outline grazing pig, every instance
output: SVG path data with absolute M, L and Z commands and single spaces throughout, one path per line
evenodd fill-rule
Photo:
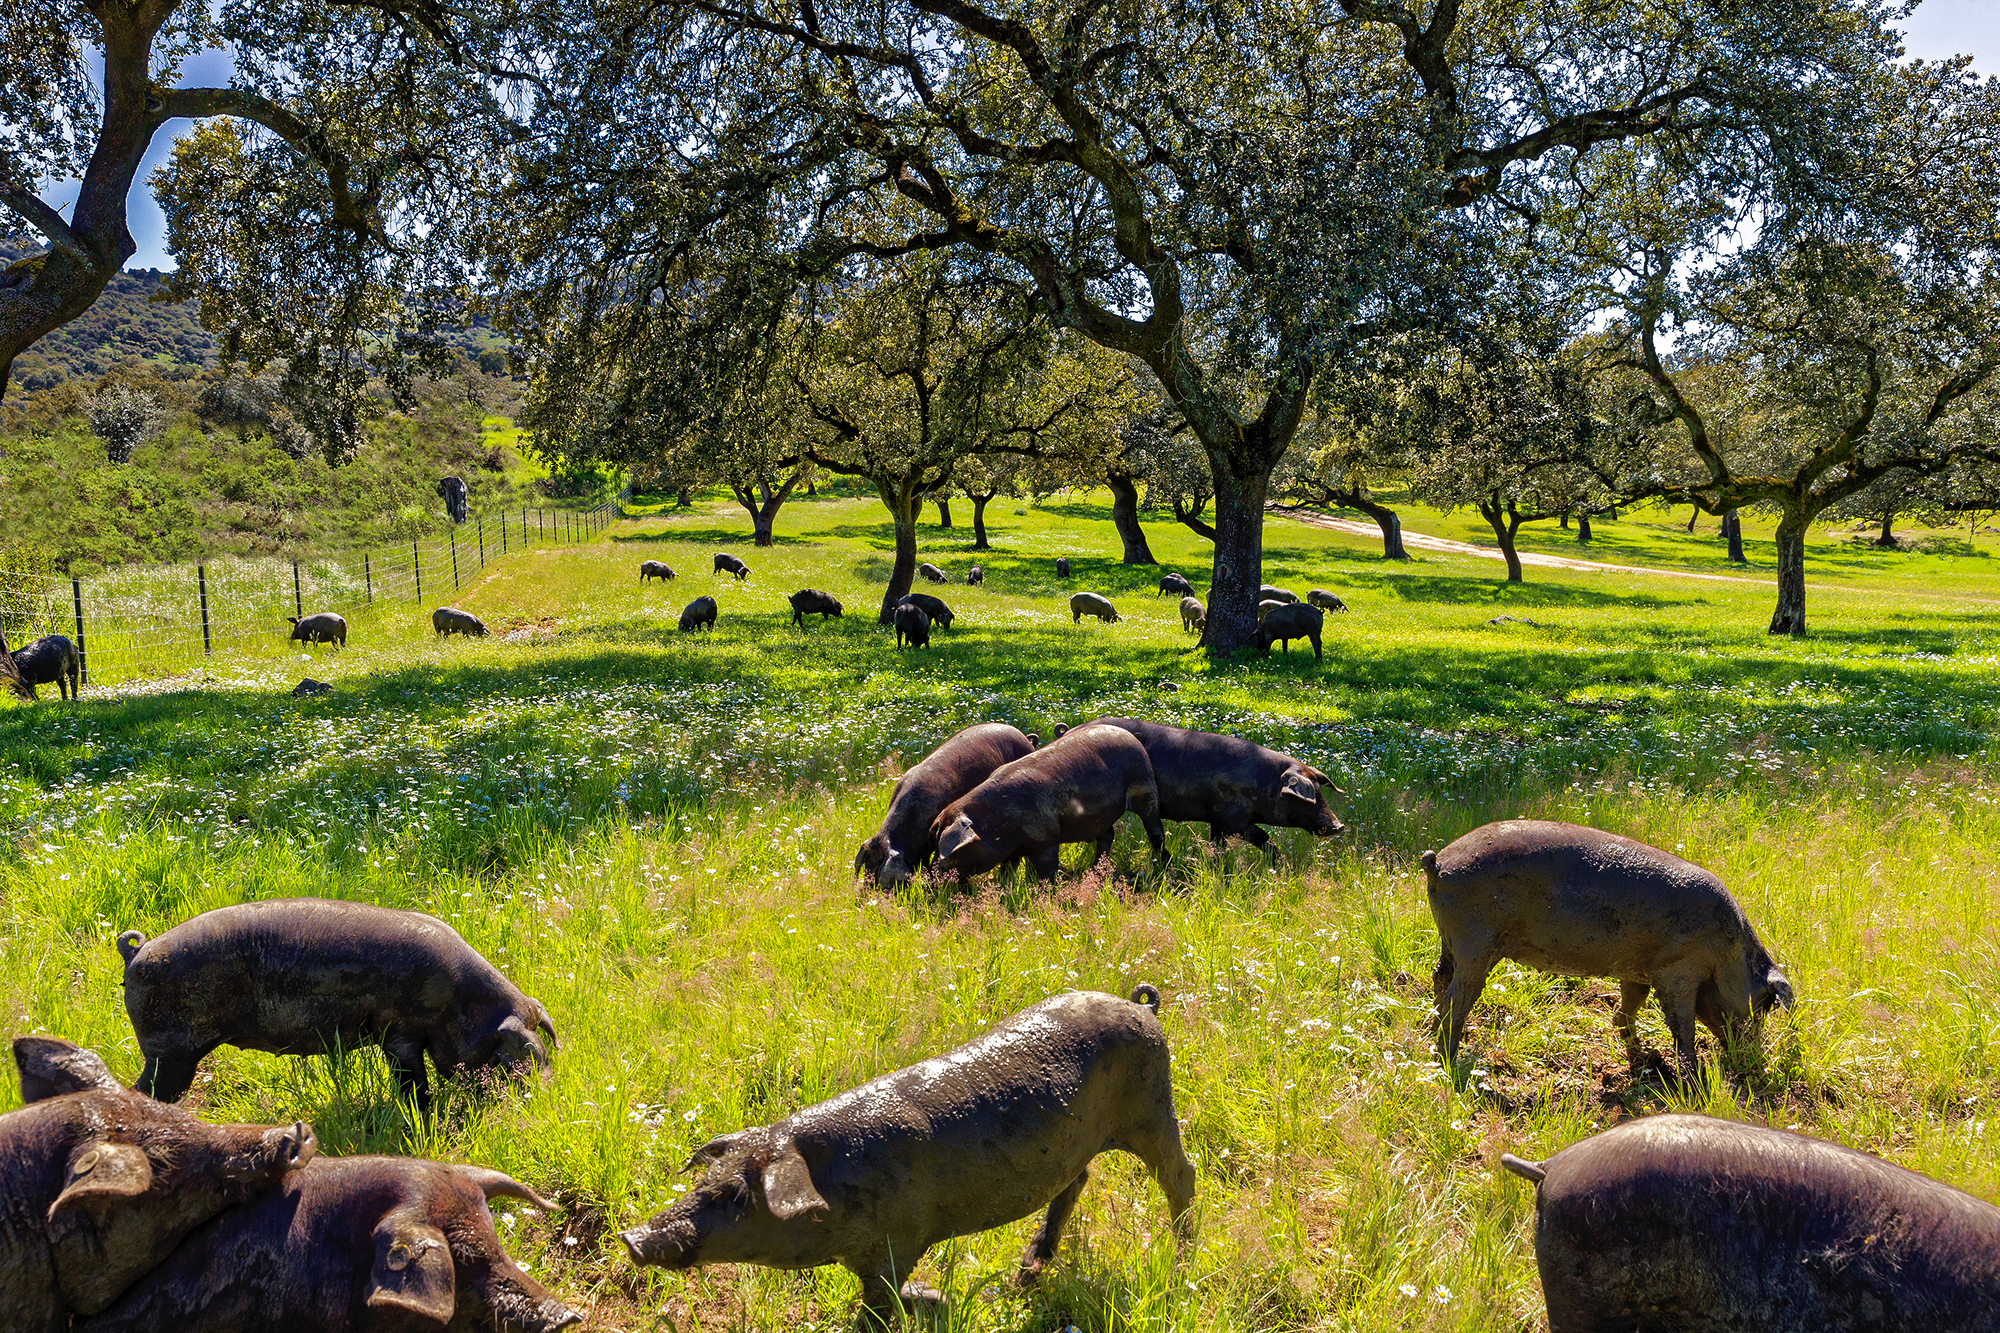
M 332 693 L 333 687 L 328 683 L 311 678 L 303 678 L 291 693 L 292 697 L 299 698 L 314 697 Z
M 1192 629 L 1205 620 L 1205 610 L 1201 602 L 1190 594 L 1182 598 L 1179 604 L 1179 610 L 1183 622 L 1184 632 Z
M 918 564 L 916 571 L 918 575 L 928 581 L 938 584 L 948 583 L 947 575 L 938 567 L 927 562 Z
M 1636 1015 L 1651 988 L 1657 991 L 1684 1078 L 1697 1072 L 1696 1019 L 1723 1041 L 1750 1028 L 1776 1003 L 1791 1007 L 1793 990 L 1722 881 L 1708 871 L 1671 853 L 1601 830 L 1560 822 L 1516 820 L 1484 824 L 1438 852 L 1422 854 L 1429 902 L 1442 939 L 1433 985 L 1445 1059 L 1454 1059 L 1467 1019 L 1493 964 L 1503 957 L 1561 975 L 1617 977 L 1622 1001 L 1615 1021 L 1634 1063 L 1639 1057 Z
M 1340 597 L 1327 590 L 1315 588 L 1309 591 L 1305 599 L 1308 605 L 1325 611 L 1344 612 L 1349 609 Z
M 440 636 L 460 635 L 468 637 L 487 637 L 488 629 L 478 617 L 457 608 L 439 607 L 434 610 L 432 620 L 435 633 Z
M 919 606 L 904 600 L 895 607 L 893 616 L 899 650 L 906 646 L 930 647 L 930 616 Z
M 1066 579 L 1070 577 L 1070 563 L 1067 557 L 1059 557 L 1056 561 L 1056 571 L 1059 578 Z
M 1539 1165 L 1504 1156 L 1506 1168 L 1537 1183 L 1535 1247 L 1551 1333 L 1670 1329 L 1678 1333 L 1988 1333 L 2000 1325 L 2000 1209 L 1948 1185 L 1854 1150 L 1798 1134 L 1696 1115 L 1664 1114 L 1633 1120 L 1574 1144 Z
M 941 810 L 982 783 L 996 768 L 1032 752 L 1038 739 L 1004 723 L 983 723 L 959 731 L 899 778 L 881 828 L 860 847 L 855 859 L 855 874 L 866 874 L 889 888 L 909 882 L 917 869 L 928 863 L 935 849 L 929 828 Z
M 16 693 L 29 700 L 37 699 L 36 685 L 58 684 L 60 697 L 67 701 L 80 697 L 81 671 L 81 655 L 75 644 L 64 635 L 54 634 L 36 639 L 12 654 L 17 673 L 12 683 Z
M 446 924 L 428 915 L 356 902 L 297 898 L 250 902 L 204 912 L 149 941 L 136 929 L 121 933 L 116 943 L 124 961 L 124 1001 L 146 1063 L 136 1088 L 169 1103 L 184 1095 L 202 1058 L 221 1044 L 299 1056 L 380 1044 L 403 1095 L 414 1094 L 419 1107 L 428 1110 L 429 1092 L 423 1057 L 428 1053 L 441 1078 L 466 1068 L 520 1070 L 550 1062 L 538 1030 L 555 1043 L 553 1024 L 540 1002 L 524 994 Z
M 1274 585 L 1260 585 L 1260 600 L 1270 600 L 1288 603 L 1294 603 L 1300 600 L 1296 594 L 1284 588 Z
M 1194 596 L 1193 586 L 1182 576 L 1172 571 L 1161 575 L 1156 596 L 1175 593 L 1185 597 Z
M 331 612 L 322 612 L 303 617 L 285 617 L 293 627 L 289 640 L 305 643 L 331 643 L 344 648 L 347 637 L 347 623 L 342 616 Z
M 819 590 L 803 589 L 791 595 L 788 600 L 793 612 L 792 623 L 802 628 L 804 615 L 816 613 L 822 615 L 822 623 L 830 616 L 836 618 L 842 617 L 842 604 L 830 595 Z
M 548 1210 L 554 1205 L 499 1171 L 408 1158 L 321 1158 L 255 1199 L 225 1213 L 193 1234 L 106 1311 L 77 1325 L 77 1333 L 367 1333 L 377 1330 L 491 1330 L 509 1333 L 554 1333 L 583 1321 L 511 1260 L 497 1235 L 488 1201 L 504 1196 Z
M 690 602 L 681 614 L 678 624 L 680 632 L 688 632 L 700 628 L 712 629 L 716 623 L 718 607 L 713 596 L 702 595 Z
M 1319 788 L 1324 786 L 1344 795 L 1323 772 L 1289 755 L 1238 738 L 1125 717 L 1103 717 L 1085 726 L 1111 726 L 1129 732 L 1144 746 L 1153 770 L 1162 820 L 1207 823 L 1212 841 L 1220 848 L 1229 836 L 1238 836 L 1276 857 L 1277 849 L 1259 825 L 1305 829 L 1319 837 L 1338 836 L 1346 827 L 1334 814 Z
M 983 567 L 975 563 L 968 572 L 967 581 L 968 586 L 983 586 Z
M 1073 615 L 1073 623 L 1078 623 L 1084 614 L 1092 615 L 1105 623 L 1115 623 L 1121 619 L 1111 602 L 1099 594 L 1081 592 L 1071 596 L 1070 605 Z
M 943 601 L 935 596 L 918 593 L 909 593 L 899 600 L 899 604 L 915 605 L 923 610 L 933 623 L 949 629 L 955 621 L 955 615 Z
M 1312 645 L 1316 660 L 1321 658 L 1321 636 L 1323 625 L 1323 612 L 1316 608 L 1297 603 L 1289 603 L 1266 612 L 1260 604 L 1260 622 L 1257 633 L 1261 649 L 1267 654 L 1272 643 L 1281 641 L 1288 653 L 1290 641 L 1296 638 L 1308 639 Z
M 1119 818 L 1128 810 L 1139 816 L 1157 861 L 1166 857 L 1155 777 L 1143 744 L 1117 727 L 1074 729 L 1046 746 L 996 769 L 984 782 L 939 812 L 930 829 L 940 871 L 967 878 L 1026 859 L 1039 878 L 1052 881 L 1060 867 L 1060 848 L 1065 843 L 1095 841 L 1098 858 L 1110 852 Z
M 675 571 L 664 562 L 656 560 L 646 560 L 639 565 L 639 573 L 642 584 L 652 579 L 667 581 L 676 577 Z
M 1270 611 L 1291 604 L 1271 599 L 1266 599 L 1259 602 L 1257 610 L 1257 618 L 1260 625 Z
M 901 1301 L 936 1301 L 939 1293 L 906 1281 L 931 1246 L 953 1237 L 975 1234 L 1047 1209 L 1023 1256 L 1016 1280 L 1031 1284 L 1058 1251 L 1061 1233 L 1087 1182 L 1089 1162 L 1100 1153 L 1121 1148 L 1143 1161 L 1166 1195 L 1169 1217 L 1182 1237 L 1196 1177 L 1183 1149 L 1172 1097 L 1170 1051 L 1157 1019 L 1158 991 L 1141 984 L 1129 1000 L 1096 991 L 1058 995 L 1001 1020 L 960 1048 L 882 1077 L 778 1122 L 719 1137 L 696 1151 L 689 1165 L 706 1164 L 706 1175 L 686 1197 L 621 1236 L 636 1264 L 671 1269 L 744 1261 L 791 1271 L 840 1262 L 861 1278 L 863 1311 L 887 1323 Z
M 73 1315 L 94 1315 L 171 1254 L 183 1237 L 223 1210 L 269 1188 L 312 1159 L 317 1144 L 310 1126 L 212 1125 L 121 1086 L 97 1056 L 57 1037 L 21 1037 L 12 1044 L 25 1106 L 0 1116 L 0 1314 L 9 1333 L 64 1333 Z
M 740 580 L 748 577 L 750 570 L 748 565 L 739 558 L 727 553 L 716 553 L 713 562 L 713 573 L 730 572 Z

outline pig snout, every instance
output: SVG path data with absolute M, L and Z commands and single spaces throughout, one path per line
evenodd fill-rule
M 274 1127 L 263 1132 L 258 1138 L 258 1147 L 237 1160 L 229 1174 L 236 1178 L 246 1179 L 264 1176 L 276 1171 L 281 1173 L 304 1167 L 316 1157 L 318 1140 L 310 1124 L 301 1120 L 289 1127 Z
M 640 1226 L 621 1233 L 620 1238 L 636 1266 L 669 1269 L 682 1269 L 696 1266 L 697 1234 L 691 1222 L 667 1212 Z
M 892 852 L 882 864 L 876 876 L 879 885 L 891 888 L 909 884 L 913 877 L 911 868 L 901 852 Z
M 509 1278 L 496 1274 L 488 1280 L 482 1293 L 492 1314 L 494 1324 L 505 1333 L 552 1333 L 581 1325 L 584 1316 L 564 1305 L 538 1286 L 531 1289 Z

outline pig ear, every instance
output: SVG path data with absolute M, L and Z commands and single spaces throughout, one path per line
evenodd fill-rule
M 118 1090 L 122 1087 L 97 1055 L 63 1039 L 45 1036 L 25 1036 L 14 1039 L 13 1051 L 18 1070 L 23 1102 L 29 1103 L 64 1094 L 95 1089 Z
M 402 1312 L 441 1328 L 450 1323 L 456 1311 L 455 1267 L 442 1231 L 432 1225 L 391 1216 L 374 1230 L 375 1259 L 365 1302 L 369 1311 Z
M 67 1183 L 48 1211 L 47 1227 L 58 1285 L 68 1303 L 87 1315 L 104 1309 L 137 1274 L 133 1263 L 155 1240 L 150 1218 L 137 1202 L 155 1183 L 151 1163 L 144 1151 L 130 1144 L 98 1142 L 82 1148 L 71 1163 Z
M 550 1015 L 540 1000 L 530 997 L 530 1002 L 534 1007 L 536 1015 L 536 1027 L 547 1034 L 549 1047 L 554 1048 L 558 1045 L 557 1034 Z
M 830 1207 L 814 1186 L 807 1165 L 793 1143 L 787 1139 L 762 1171 L 762 1184 L 767 1208 L 779 1221 L 788 1221 L 809 1212 L 824 1212 Z
M 456 1165 L 452 1169 L 478 1187 L 489 1202 L 498 1197 L 509 1197 L 527 1202 L 544 1211 L 558 1211 L 558 1206 L 538 1194 L 530 1187 L 497 1170 L 470 1165 Z
M 1287 775 L 1280 787 L 1283 793 L 1313 804 L 1318 802 L 1318 788 L 1311 778 L 1304 773 L 1295 771 Z
M 978 840 L 978 835 L 968 816 L 961 814 L 949 825 L 940 831 L 937 841 L 937 853 L 940 859 L 947 858 L 959 850 Z
M 1323 785 L 1329 788 L 1337 795 L 1343 796 L 1347 795 L 1344 789 L 1339 788 L 1327 775 L 1315 768 L 1307 767 L 1304 771 L 1316 784 Z
M 498 1034 L 505 1053 L 505 1062 L 511 1065 L 520 1065 L 531 1061 L 539 1066 L 547 1066 L 548 1057 L 524 1021 L 517 1015 L 510 1014 L 498 1025 Z

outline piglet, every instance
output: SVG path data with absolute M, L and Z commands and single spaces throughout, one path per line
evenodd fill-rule
M 501 1245 L 487 1201 L 504 1195 L 551 1209 L 534 1191 L 498 1171 L 405 1158 L 323 1158 L 259 1198 L 224 1214 L 191 1236 L 108 1310 L 77 1325 L 77 1333 L 369 1333 L 379 1330 L 436 1330 L 440 1333 L 555 1333 L 583 1322 L 515 1263 Z
M 1503 1156 L 1503 1166 L 1537 1184 L 1535 1253 L 1553 1333 L 1653 1330 L 1704 1333 L 1988 1333 L 2000 1325 L 2000 1208 L 1932 1179 L 1856 1151 L 1794 1133 L 1694 1115 L 1666 1114 L 1631 1121 L 1568 1147 L 1541 1164 Z
M 1166 1194 L 1170 1218 L 1181 1227 L 1194 1197 L 1194 1171 L 1184 1152 L 1174 1108 L 1168 1045 L 1156 1017 L 1159 992 L 1142 984 L 1129 1000 L 1098 992 L 1062 994 L 1017 1012 L 955 1050 L 883 1077 L 777 1122 L 717 1138 L 696 1151 L 690 1163 L 708 1168 L 689 1195 L 622 1237 L 636 1264 L 677 1270 L 718 1263 L 753 1263 L 791 1271 L 839 1262 L 861 1277 L 864 1311 L 886 1321 L 899 1301 L 936 1300 L 938 1293 L 906 1281 L 929 1248 L 943 1240 L 995 1228 L 1045 1208 L 1043 1221 L 1023 1256 L 1018 1279 L 1029 1284 L 1057 1252 L 1061 1232 L 1087 1181 L 1089 1161 L 1102 1152 L 1123 1148 L 1143 1161 Z
M 136 929 L 120 934 L 126 1007 L 146 1061 L 137 1089 L 171 1103 L 186 1093 L 201 1059 L 221 1044 L 299 1056 L 380 1044 L 404 1096 L 413 1094 L 421 1110 L 430 1105 L 424 1058 L 427 1052 L 442 1078 L 467 1067 L 518 1070 L 547 1064 L 556 1033 L 545 1007 L 521 991 L 441 920 L 421 913 L 347 901 L 300 898 L 245 903 L 205 912 L 149 941 Z

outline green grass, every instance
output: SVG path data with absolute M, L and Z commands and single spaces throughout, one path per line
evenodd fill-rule
M 1511 588 L 1495 562 L 1457 556 L 1384 566 L 1369 541 L 1273 520 L 1268 576 L 1341 591 L 1354 611 L 1329 618 L 1326 651 L 1211 663 L 1195 652 L 1153 570 L 1119 567 L 1107 508 L 1085 498 L 991 509 L 994 551 L 924 525 L 923 554 L 958 575 L 977 557 L 988 585 L 939 589 L 962 618 L 931 652 L 898 653 L 872 622 L 891 551 L 880 505 L 836 499 L 787 505 L 774 549 L 754 550 L 733 506 L 619 523 L 595 543 L 496 561 L 457 600 L 501 632 L 487 642 L 434 641 L 422 606 L 384 606 L 355 621 L 354 647 L 218 665 L 205 689 L 0 709 L 0 1001 L 14 1030 L 49 1029 L 101 1049 L 122 1076 L 138 1069 L 111 940 L 250 897 L 328 894 L 436 911 L 550 1007 L 563 1040 L 552 1075 L 520 1092 L 452 1095 L 432 1126 L 406 1119 L 374 1052 L 329 1062 L 219 1051 L 191 1096 L 205 1117 L 314 1121 L 328 1152 L 411 1152 L 496 1165 L 557 1196 L 565 1213 L 508 1224 L 515 1252 L 605 1329 L 846 1328 L 856 1284 L 841 1270 L 635 1273 L 611 1233 L 676 1196 L 688 1150 L 967 1039 L 994 1019 L 1063 988 L 1161 985 L 1180 1108 L 1201 1178 L 1199 1244 L 1176 1265 L 1158 1191 L 1129 1158 L 1101 1160 L 1059 1261 L 1032 1295 L 1006 1285 L 1029 1222 L 945 1246 L 926 1263 L 963 1329 L 1532 1329 L 1541 1323 L 1526 1187 L 1493 1169 L 1502 1150 L 1538 1158 L 1624 1115 L 1691 1106 L 1823 1134 L 1999 1199 L 2000 970 L 1995 967 L 1997 634 L 1952 565 L 1889 588 L 1878 572 L 1817 574 L 1808 640 L 1771 641 L 1764 586 L 1537 570 Z M 1616 987 L 1501 967 L 1473 1019 L 1463 1087 L 1443 1075 L 1424 1035 L 1435 943 L 1415 858 L 1488 819 L 1516 814 L 1579 819 L 1681 850 L 1729 881 L 1797 987 L 1800 1006 L 1691 1097 L 1626 1066 L 1610 1022 Z M 1172 829 L 1173 866 L 1156 874 L 1134 829 L 1122 830 L 1110 878 L 1071 867 L 1055 890 L 998 882 L 969 897 L 856 889 L 849 863 L 885 808 L 893 776 L 958 727 L 992 717 L 1039 729 L 1122 711 L 1236 732 L 1311 758 L 1346 788 L 1341 843 L 1284 833 L 1275 872 L 1243 846 L 1214 859 L 1189 827 Z M 808 585 L 845 601 L 844 620 L 791 629 L 783 597 Z M 1205 586 L 1206 553 L 1189 533 L 1151 522 L 1155 551 Z M 1080 587 L 1115 597 L 1122 623 L 1072 625 L 1062 597 Z M 713 635 L 676 634 L 679 608 L 702 591 L 722 604 Z M 742 554 L 756 571 L 745 584 L 707 572 L 715 549 Z M 333 696 L 296 702 L 282 693 L 304 673 L 335 681 Z M 644 558 L 665 558 L 681 577 L 640 587 Z M 1651 1008 L 1642 1029 L 1656 1051 L 1669 1044 Z

